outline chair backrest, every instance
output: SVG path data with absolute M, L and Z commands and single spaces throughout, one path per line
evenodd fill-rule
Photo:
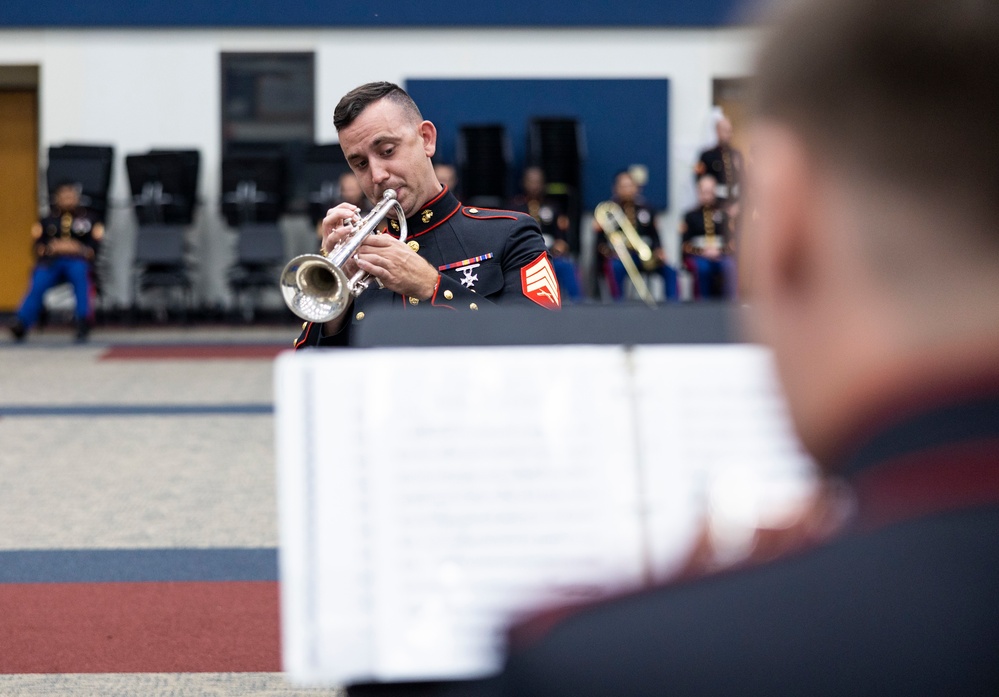
M 158 150 L 143 154 L 128 154 L 125 159 L 134 208 L 140 225 L 165 224 L 190 225 L 193 221 L 196 199 L 199 158 L 197 151 L 172 151 Z
M 251 222 L 275 222 L 286 210 L 287 175 L 287 155 L 272 148 L 257 151 L 247 150 L 223 156 L 221 164 L 221 210 L 229 225 L 234 226 Z
M 104 222 L 106 215 L 108 194 L 113 166 L 114 150 L 112 146 L 98 145 L 67 144 L 60 146 L 50 146 L 48 150 L 48 162 L 46 174 L 46 183 L 50 196 L 58 184 L 65 181 L 77 182 L 81 189 L 81 203 L 89 209 L 99 221 Z
M 283 263 L 287 258 L 284 245 L 284 237 L 279 225 L 271 223 L 251 223 L 240 226 L 238 230 L 237 257 L 237 264 L 272 264 Z
M 166 225 L 154 224 L 140 226 L 137 231 L 135 259 L 136 263 L 142 265 L 165 265 L 184 266 L 184 227 L 179 225 Z
M 313 225 L 317 225 L 325 216 L 329 208 L 340 202 L 339 177 L 350 170 L 339 143 L 314 144 L 306 152 L 302 172 L 308 200 L 308 213 Z

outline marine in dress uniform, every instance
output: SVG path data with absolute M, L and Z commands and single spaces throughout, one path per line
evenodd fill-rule
M 356 299 L 351 310 L 351 321 L 333 336 L 322 336 L 322 326 L 307 322 L 295 344 L 296 348 L 315 346 L 347 346 L 350 342 L 351 327 L 363 321 L 370 313 L 386 307 L 397 307 L 415 311 L 486 311 L 494 305 L 520 304 L 553 310 L 561 307 L 559 286 L 537 223 L 531 216 L 517 212 L 463 206 L 447 188 L 407 219 L 407 244 L 441 274 L 437 286 L 429 301 L 403 296 L 373 284 Z
M 728 144 L 717 146 L 702 153 L 695 169 L 695 177 L 699 177 L 705 174 L 709 174 L 715 177 L 718 182 L 719 188 L 718 197 L 720 201 L 739 200 L 741 176 L 743 166 L 742 153 Z
M 625 215 L 634 227 L 639 236 L 649 247 L 657 263 L 654 269 L 643 269 L 642 262 L 635 253 L 631 254 L 636 266 L 641 272 L 659 273 L 663 278 L 666 298 L 674 301 L 677 297 L 676 271 L 665 262 L 665 255 L 655 220 L 655 211 L 637 200 L 637 186 L 629 173 L 621 171 L 615 179 L 613 200 L 620 205 Z M 620 300 L 623 296 L 624 282 L 627 272 L 624 265 L 617 257 L 603 230 L 594 221 L 594 231 L 596 235 L 595 245 L 598 256 L 604 260 L 604 270 L 613 299 Z
M 32 273 L 29 289 L 18 311 L 16 320 L 11 330 L 16 340 L 22 340 L 38 320 L 43 306 L 43 299 L 46 292 L 60 283 L 69 282 L 73 288 L 76 302 L 74 312 L 77 341 L 86 340 L 90 329 L 91 297 L 93 290 L 91 271 L 105 230 L 91 211 L 79 205 L 79 195 L 74 184 L 64 184 L 57 187 L 51 212 L 31 229 L 37 261 Z
M 713 193 L 714 181 L 709 175 L 698 180 L 698 195 L 701 205 L 685 214 L 680 226 L 682 248 L 685 266 L 694 276 L 698 298 L 730 297 L 734 290 L 734 268 L 731 254 L 734 242 L 728 213 L 715 202 Z
M 544 175 L 540 167 L 528 167 L 523 176 L 523 193 L 513 198 L 508 204 L 508 208 L 515 211 L 526 213 L 537 221 L 546 244 L 552 258 L 552 263 L 563 294 L 563 298 L 575 301 L 581 300 L 581 292 L 577 269 L 572 259 L 567 234 L 570 225 L 569 216 L 558 201 L 545 195 Z
M 744 164 L 742 153 L 731 145 L 732 126 L 727 119 L 721 119 L 716 126 L 718 137 L 718 143 L 715 147 L 702 152 L 694 169 L 695 180 L 699 180 L 703 175 L 711 175 L 717 183 L 716 192 L 719 203 L 735 202 L 739 200 L 741 184 L 743 178 Z

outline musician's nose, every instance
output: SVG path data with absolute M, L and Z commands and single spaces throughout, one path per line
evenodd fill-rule
M 372 176 L 372 182 L 377 185 L 386 182 L 389 177 L 388 169 L 381 163 L 374 161 L 369 163 L 371 178 Z

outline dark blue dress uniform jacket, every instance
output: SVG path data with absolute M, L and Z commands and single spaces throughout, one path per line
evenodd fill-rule
M 371 312 L 387 306 L 402 307 L 418 311 L 430 308 L 434 311 L 482 311 L 495 304 L 524 304 L 556 309 L 560 307 L 559 289 L 537 222 L 528 215 L 511 211 L 484 209 L 463 206 L 446 188 L 407 220 L 407 242 L 442 275 L 434 296 L 428 300 L 406 297 L 378 287 L 375 282 L 356 299 L 350 311 L 352 317 L 336 335 L 321 337 L 321 325 L 307 322 L 295 344 L 296 348 L 319 346 L 346 346 L 350 344 L 351 327 L 364 319 Z
M 821 697 L 905 695 L 999 695 L 999 374 L 998 370 L 898 400 L 874 419 L 831 469 L 850 482 L 856 501 L 853 522 L 835 541 L 775 562 L 646 591 L 595 605 L 538 628 L 541 635 L 514 649 L 505 670 L 496 678 L 447 690 L 448 695 L 504 697 L 688 696 Z

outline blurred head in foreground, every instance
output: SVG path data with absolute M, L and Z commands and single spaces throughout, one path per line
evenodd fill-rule
M 866 412 L 883 406 L 883 396 L 961 376 L 973 367 L 999 363 L 999 160 L 993 154 L 999 141 L 999 4 L 993 0 L 903 0 L 888 3 L 865 0 L 779 2 L 771 30 L 758 61 L 748 212 L 752 221 L 741 246 L 758 336 L 772 346 L 800 436 L 820 461 L 834 455 L 842 437 L 861 427 Z

